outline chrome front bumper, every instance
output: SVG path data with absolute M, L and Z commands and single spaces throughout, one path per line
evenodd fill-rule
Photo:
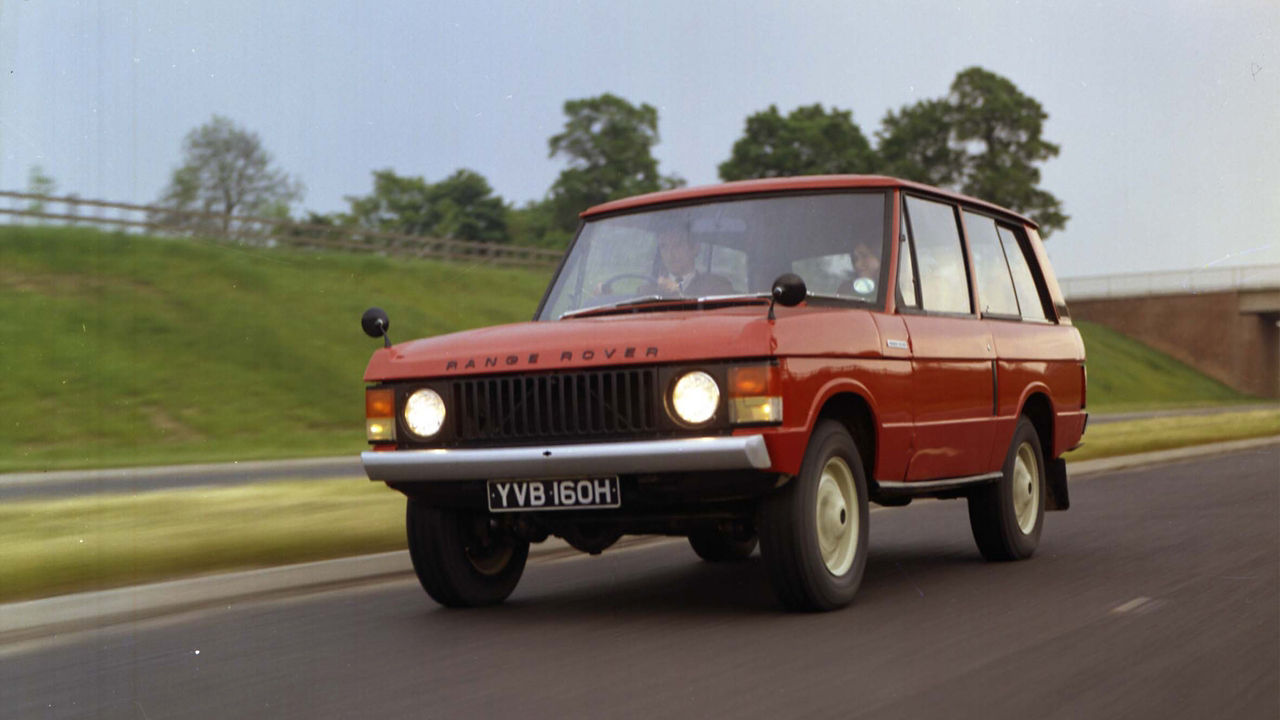
M 576 477 L 580 476 L 749 469 L 764 470 L 770 467 L 771 461 L 763 436 L 757 435 L 740 436 L 484 449 L 450 449 L 365 452 L 360 456 L 370 480 L 390 482 L 469 480 L 500 478 Z

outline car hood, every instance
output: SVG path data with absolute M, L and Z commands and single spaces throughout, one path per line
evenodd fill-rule
M 779 307 L 776 323 L 768 320 L 763 305 L 702 311 L 640 313 L 502 325 L 406 342 L 374 352 L 363 378 L 368 382 L 467 375 L 573 369 L 608 366 L 768 357 L 782 352 L 798 354 L 875 355 L 879 350 L 878 334 L 868 312 Z M 833 344 L 832 337 L 846 339 Z

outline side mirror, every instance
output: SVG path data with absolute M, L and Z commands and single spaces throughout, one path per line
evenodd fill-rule
M 389 319 L 387 313 L 379 307 L 371 307 L 363 313 L 361 320 L 361 326 L 364 332 L 371 337 L 376 338 L 380 337 L 384 338 L 384 347 L 390 347 L 390 342 L 387 333 L 389 326 Z
M 798 275 L 791 273 L 784 273 L 775 279 L 772 286 L 772 295 L 773 301 L 785 307 L 793 307 L 801 303 L 807 297 L 807 288 L 803 279 Z

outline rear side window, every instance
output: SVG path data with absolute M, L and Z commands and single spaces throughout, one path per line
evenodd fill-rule
M 972 313 L 966 268 L 954 208 L 948 204 L 908 197 L 906 201 L 911 238 L 914 245 L 923 309 L 930 312 Z
M 991 218 L 966 211 L 963 214 L 966 233 L 974 264 L 979 303 L 982 313 L 1018 317 L 1019 309 L 1013 283 L 995 221 Z
M 1044 297 L 1031 271 L 1026 255 L 1026 244 L 1019 241 L 1018 234 L 1013 229 L 1003 226 L 998 226 L 998 233 L 1002 242 L 1015 288 L 1022 317 L 1028 320 L 1048 321 L 1049 317 L 1046 313 Z

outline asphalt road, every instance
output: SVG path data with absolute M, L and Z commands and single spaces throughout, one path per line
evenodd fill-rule
M 1038 556 L 1022 563 L 987 564 L 977 556 L 962 502 L 927 502 L 871 515 L 871 554 L 863 587 L 852 607 L 830 614 L 798 615 L 780 612 L 757 559 L 735 566 L 704 565 L 682 542 L 530 566 L 508 605 L 474 612 L 435 608 L 412 582 L 401 581 L 211 611 L 49 641 L 42 646 L 0 650 L 0 718 L 654 717 L 1097 718 L 1280 718 L 1280 449 L 1263 450 L 1087 478 L 1072 486 L 1073 509 L 1049 515 Z

